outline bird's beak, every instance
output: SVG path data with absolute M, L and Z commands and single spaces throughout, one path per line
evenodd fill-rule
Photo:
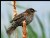
M 36 9 L 35 12 L 37 12 Z

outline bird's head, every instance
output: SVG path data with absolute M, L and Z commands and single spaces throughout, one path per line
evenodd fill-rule
M 30 14 L 31 13 L 33 13 L 37 11 L 32 8 L 30 8 L 25 11 Z

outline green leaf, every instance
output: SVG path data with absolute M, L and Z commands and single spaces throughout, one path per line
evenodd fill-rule
M 29 25 L 27 25 L 27 28 L 28 32 L 27 30 L 28 38 L 37 38 L 38 36 L 36 32 L 34 31 L 33 30 L 31 26 Z
M 36 15 L 37 20 L 41 28 L 42 32 L 42 38 L 47 38 L 45 36 L 45 32 L 43 31 L 45 31 L 42 23 L 38 16 Z
M 2 31 L 1 33 L 1 38 L 4 38 Z

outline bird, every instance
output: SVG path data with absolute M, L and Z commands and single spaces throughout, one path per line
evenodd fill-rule
M 29 8 L 27 9 L 22 13 L 18 15 L 17 15 L 9 22 L 13 25 L 8 29 L 10 30 L 7 30 L 7 33 L 11 34 L 13 30 L 15 30 L 18 26 L 22 26 L 23 27 L 22 23 L 25 19 L 26 23 L 26 25 L 30 24 L 33 20 L 34 13 L 37 11 L 32 8 Z

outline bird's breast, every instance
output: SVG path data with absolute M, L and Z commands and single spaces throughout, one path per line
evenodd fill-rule
M 31 14 L 30 16 L 26 16 L 26 21 L 28 25 L 31 21 L 32 23 L 33 17 Z

